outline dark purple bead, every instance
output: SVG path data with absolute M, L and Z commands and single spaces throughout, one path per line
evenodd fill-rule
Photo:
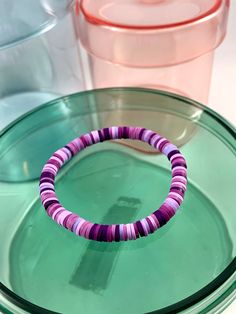
M 176 154 L 179 154 L 181 152 L 178 150 L 174 150 L 170 152 L 167 156 L 168 159 L 170 160 L 171 157 Z
M 110 140 L 110 135 L 109 128 L 104 128 L 103 131 L 104 136 L 104 140 Z
M 171 217 L 168 213 L 169 212 L 165 211 L 165 209 L 161 207 L 160 207 L 158 211 L 162 214 L 166 222 L 168 222 L 169 221 Z
M 38 184 L 47 183 L 52 183 L 53 184 L 54 183 L 54 179 L 48 178 L 42 178 L 44 179 L 40 179 L 40 183 Z
M 44 188 L 40 190 L 40 195 L 42 192 L 49 191 L 47 190 L 51 191 L 55 192 L 56 191 L 52 188 Z
M 120 240 L 119 226 L 120 225 L 116 225 L 115 230 L 115 242 L 119 242 Z
M 141 237 L 139 236 L 139 232 L 136 224 L 134 222 L 134 226 L 136 237 L 137 238 Z
M 166 221 L 164 215 L 158 210 L 157 209 L 154 213 L 154 214 L 159 222 L 160 226 L 160 227 L 164 225 L 165 223 L 166 225 Z
M 101 243 L 103 241 L 103 237 L 104 225 L 101 225 L 99 231 L 98 235 L 98 239 Z
M 172 165 L 172 169 L 173 169 L 178 166 L 181 166 L 187 169 L 187 166 L 185 162 L 180 162 L 174 163 L 173 161 Z
M 100 237 L 101 241 L 106 242 L 107 240 L 107 233 L 108 225 L 102 225 L 102 228 Z
M 166 204 L 162 204 L 160 208 L 159 207 L 159 211 L 160 209 L 164 209 L 162 210 L 167 213 L 170 218 L 174 216 L 175 214 L 175 212 L 168 204 L 164 203 Z
M 98 130 L 98 134 L 99 136 L 100 142 L 103 142 L 104 141 L 104 137 L 101 130 Z
M 50 201 L 46 201 L 44 204 L 44 208 L 47 210 L 50 205 L 55 204 L 59 204 L 59 201 L 57 200 L 48 200 Z
M 139 234 L 141 237 L 145 236 L 145 233 L 143 229 L 142 225 L 140 221 L 138 221 L 135 223 L 138 229 L 139 233 Z
M 129 138 L 129 128 L 128 127 L 124 127 L 123 130 L 123 138 L 125 139 Z
M 98 231 L 97 235 L 97 239 L 96 240 L 101 242 L 101 235 L 102 229 L 102 225 L 100 225 Z
M 42 173 L 40 179 L 40 180 L 45 178 L 49 178 L 54 179 L 55 177 L 55 175 L 50 172 L 46 171 L 45 171 L 43 172 Z
M 93 134 L 91 133 L 89 133 L 91 139 L 93 144 L 95 144 L 95 140 Z
M 89 239 L 93 240 L 97 240 L 95 238 L 95 231 L 98 224 L 94 224 L 90 230 L 89 235 Z
M 139 139 L 142 140 L 142 138 L 143 134 L 146 129 L 144 128 L 142 128 L 139 133 Z
M 121 139 L 123 135 L 123 127 L 118 127 L 118 138 Z

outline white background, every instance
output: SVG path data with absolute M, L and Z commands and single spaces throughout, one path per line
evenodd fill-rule
M 236 0 L 231 0 L 231 4 L 228 25 L 228 29 L 226 37 L 224 41 L 221 45 L 216 51 L 215 56 L 212 79 L 209 106 L 213 109 L 218 112 L 223 116 L 235 126 L 236 126 Z M 236 314 L 236 300 L 222 313 L 227 314 Z

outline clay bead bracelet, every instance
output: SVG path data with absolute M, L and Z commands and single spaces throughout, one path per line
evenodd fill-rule
M 93 131 L 83 135 L 75 139 L 54 153 L 44 166 L 41 174 L 39 186 L 40 186 L 40 194 L 42 203 L 47 213 L 55 222 L 78 235 L 91 240 L 108 242 L 119 241 L 135 240 L 141 237 L 147 236 L 155 231 L 164 225 L 173 217 L 183 201 L 187 183 L 187 167 L 185 159 L 176 146 L 170 143 L 167 139 L 152 131 L 141 127 L 115 126 Z M 139 140 L 147 143 L 167 156 L 171 163 L 172 173 L 172 179 L 169 192 L 165 200 L 160 207 L 147 217 L 132 223 L 107 225 L 95 223 L 86 220 L 80 216 L 64 208 L 60 203 L 55 192 L 55 178 L 60 168 L 74 156 L 82 150 L 91 145 L 101 142 L 116 139 L 126 139 Z

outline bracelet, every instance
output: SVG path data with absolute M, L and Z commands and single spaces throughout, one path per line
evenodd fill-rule
M 93 131 L 83 135 L 75 139 L 54 153 L 44 166 L 41 174 L 39 186 L 40 186 L 40 194 L 42 203 L 48 215 L 60 225 L 78 235 L 91 240 L 109 242 L 118 241 L 136 240 L 137 238 L 146 236 L 154 232 L 165 224 L 173 217 L 183 201 L 187 183 L 187 167 L 185 159 L 176 146 L 170 143 L 167 139 L 152 131 L 141 127 L 115 126 Z M 139 140 L 147 143 L 167 156 L 172 166 L 172 178 L 169 192 L 165 200 L 160 207 L 147 217 L 132 223 L 107 225 L 95 223 L 88 221 L 76 214 L 66 209 L 62 206 L 57 198 L 54 185 L 55 178 L 60 168 L 80 151 L 91 145 L 113 139 L 128 139 Z

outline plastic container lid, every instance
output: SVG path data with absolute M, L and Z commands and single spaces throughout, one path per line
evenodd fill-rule
M 229 5 L 228 0 L 142 0 L 100 0 L 96 1 L 88 0 L 82 0 L 80 4 L 81 11 L 79 16 L 80 34 L 82 42 L 87 50 L 100 57 L 113 62 L 134 66 L 163 66 L 183 62 L 199 56 L 215 48 L 223 39 L 226 29 L 226 24 Z

